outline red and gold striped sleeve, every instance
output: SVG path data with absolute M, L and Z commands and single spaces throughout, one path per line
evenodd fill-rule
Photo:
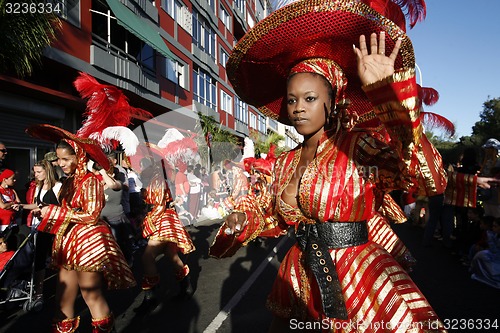
M 445 192 L 445 203 L 456 206 L 463 207 L 476 208 L 477 182 L 477 176 L 475 175 L 461 173 L 455 172 L 450 172 L 448 175 L 448 185 Z
M 421 102 L 418 96 L 418 88 L 416 82 L 414 69 L 403 69 L 395 72 L 393 76 L 364 87 L 363 89 L 373 104 L 375 112 L 383 124 L 390 136 L 390 145 L 397 150 L 405 165 L 404 170 L 404 177 L 411 180 L 418 189 L 419 193 L 427 196 L 441 194 L 445 190 L 447 181 L 440 154 L 433 146 L 425 136 L 420 118 Z
M 401 148 L 407 151 L 413 150 L 414 145 L 418 143 L 422 134 L 422 125 L 420 121 L 420 111 L 421 103 L 418 97 L 418 90 L 415 78 L 415 69 L 403 69 L 397 71 L 391 76 L 387 78 L 362 87 L 374 107 L 374 111 L 387 130 L 391 138 L 391 142 L 395 140 L 401 144 Z
M 54 234 L 63 232 L 68 223 L 95 224 L 99 219 L 100 215 L 105 203 L 104 188 L 98 179 L 89 173 L 89 176 L 84 177 L 79 188 L 77 187 L 71 203 L 63 202 L 61 206 L 55 205 L 50 205 L 47 213 L 43 218 L 38 228 L 40 230 Z

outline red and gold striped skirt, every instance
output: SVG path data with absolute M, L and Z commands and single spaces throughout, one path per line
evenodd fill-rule
M 190 236 L 183 225 L 174 209 L 168 209 L 160 215 L 156 214 L 147 214 L 143 222 L 143 237 L 153 240 L 176 243 L 179 249 L 183 254 L 187 254 L 195 250 L 195 247 Z
M 340 320 L 324 317 L 320 293 L 313 273 L 304 263 L 305 258 L 297 243 L 292 247 L 283 260 L 266 305 L 277 317 L 325 323 L 327 330 L 344 333 L 361 332 L 365 333 L 398 332 L 445 332 L 444 326 L 424 296 L 408 275 L 387 251 L 373 241 L 367 243 L 359 246 L 331 250 L 331 257 L 335 262 L 348 314 L 348 320 Z
M 102 272 L 107 283 L 109 289 L 120 289 L 129 288 L 135 286 L 136 282 L 130 268 L 127 263 L 122 252 L 113 236 L 109 226 L 103 221 L 99 221 L 95 224 L 70 224 L 66 230 L 60 241 L 56 238 L 53 245 L 52 260 L 52 264 L 57 268 L 63 267 L 68 270 L 84 271 L 91 272 Z

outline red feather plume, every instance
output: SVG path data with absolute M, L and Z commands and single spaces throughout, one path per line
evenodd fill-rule
M 429 112 L 421 112 L 420 117 L 423 122 L 427 125 L 432 126 L 437 126 L 443 129 L 447 133 L 452 137 L 455 133 L 455 127 L 453 123 L 445 117 L 435 113 Z
M 243 159 L 244 168 L 246 172 L 251 173 L 256 160 L 258 160 L 254 157 L 248 157 Z
M 428 106 L 435 104 L 439 99 L 439 95 L 438 91 L 432 88 L 426 87 L 422 87 L 418 84 L 418 93 L 419 97 L 425 105 L 430 105 Z
M 406 21 L 405 17 L 409 20 L 411 29 L 418 22 L 423 20 L 426 15 L 426 5 L 424 0 L 363 0 L 361 1 L 398 25 L 402 30 L 406 31 Z M 406 11 L 406 13 L 402 12 Z
M 190 162 L 196 157 L 198 150 L 198 146 L 194 140 L 190 137 L 185 137 L 185 138 L 168 143 L 166 147 L 161 150 L 163 154 L 165 159 L 173 166 L 182 168 Z
M 152 118 L 152 114 L 142 109 L 129 106 L 128 99 L 121 90 L 114 86 L 101 84 L 93 77 L 86 73 L 80 72 L 79 76 L 74 82 L 74 86 L 80 94 L 82 98 L 88 98 L 87 107 L 83 117 L 87 118 L 83 122 L 83 126 L 77 131 L 76 135 L 83 138 L 92 137 L 100 141 L 99 136 L 105 128 L 112 126 L 128 126 L 131 122 L 132 117 Z
M 410 28 L 413 28 L 417 22 L 424 20 L 426 15 L 426 5 L 424 0 L 391 0 L 399 6 L 404 10 L 406 10 L 405 16 L 409 19 L 410 23 Z

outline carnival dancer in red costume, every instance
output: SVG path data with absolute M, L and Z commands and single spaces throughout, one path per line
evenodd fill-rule
M 58 281 L 56 288 L 56 300 L 57 308 L 51 332 L 66 333 L 75 332 L 79 325 L 80 317 L 75 315 L 74 304 L 79 291 L 89 308 L 92 319 L 92 333 L 111 332 L 115 326 L 112 313 L 102 292 L 102 288 L 115 289 L 129 288 L 137 285 L 134 277 L 116 241 L 108 224 L 100 218 L 102 209 L 105 204 L 104 188 L 97 176 L 86 168 L 89 158 L 106 170 L 111 170 L 109 160 L 102 149 L 102 145 L 115 145 L 119 142 L 136 148 L 139 143 L 135 136 L 128 140 L 123 137 L 132 132 L 124 126 L 129 125 L 133 116 L 150 117 L 148 112 L 130 106 L 124 94 L 117 87 L 101 84 L 87 73 L 81 73 L 74 83 L 83 98 L 88 98 L 84 121 L 81 128 L 74 134 L 58 127 L 46 124 L 33 126 L 27 129 L 27 133 L 35 137 L 57 143 L 56 153 L 59 165 L 68 177 L 64 180 L 59 196 L 60 205 L 51 204 L 41 207 L 40 215 L 42 219 L 37 229 L 55 235 L 52 251 L 52 265 L 59 270 Z
M 227 65 L 228 75 L 237 94 L 265 114 L 295 128 L 305 139 L 297 148 L 280 155 L 275 163 L 270 202 L 266 209 L 278 219 L 282 228 L 293 227 L 297 241 L 283 259 L 267 304 L 275 316 L 270 332 L 286 332 L 302 327 L 333 332 L 444 332 L 445 328 L 423 295 L 404 270 L 387 250 L 374 240 L 373 224 L 366 222 L 374 218 L 380 204 L 375 201 L 393 189 L 408 189 L 418 182 L 432 191 L 444 190 L 446 179 L 441 172 L 419 172 L 423 170 L 442 168 L 437 157 L 428 161 L 416 158 L 428 144 L 420 120 L 421 101 L 415 78 L 413 47 L 405 31 L 404 16 L 399 6 L 390 1 L 304 0 L 285 6 L 258 23 L 235 47 Z M 241 199 L 220 230 L 213 247 L 226 237 L 255 237 L 266 223 L 254 197 L 247 196 Z M 410 13 L 423 15 L 424 1 L 406 1 Z
M 167 180 L 173 178 L 172 173 L 174 168 L 170 161 L 173 156 L 180 156 L 179 150 L 183 149 L 181 144 L 175 143 L 162 149 L 153 144 L 147 143 L 149 154 L 153 161 L 153 177 L 145 192 L 145 203 L 151 207 L 143 221 L 142 228 L 142 234 L 148 241 L 142 257 L 144 273 L 141 286 L 145 293 L 143 302 L 135 311 L 139 313 L 144 313 L 156 307 L 158 302 L 157 288 L 160 282 L 160 277 L 156 264 L 156 258 L 162 253 L 174 266 L 175 276 L 179 284 L 180 291 L 177 295 L 178 299 L 192 296 L 194 292 L 190 279 L 190 267 L 180 259 L 179 252 L 186 255 L 194 251 L 195 247 L 187 231 L 180 220 L 176 211 L 174 201 Z M 176 146 L 176 152 L 169 151 L 172 147 Z M 169 160 L 165 158 L 168 154 Z
M 111 311 L 101 289 L 106 285 L 110 289 L 119 289 L 132 287 L 136 284 L 132 273 L 106 222 L 99 218 L 105 202 L 104 189 L 97 177 L 86 169 L 89 157 L 105 168 L 109 170 L 109 161 L 100 147 L 94 140 L 80 138 L 69 132 L 51 125 L 36 125 L 27 130 L 32 136 L 58 143 L 56 151 L 60 167 L 68 177 L 64 182 L 59 197 L 60 205 L 50 205 L 42 207 L 40 213 L 42 220 L 37 229 L 55 234 L 52 252 L 52 265 L 59 270 L 56 297 L 57 309 L 52 332 L 74 332 L 79 325 L 80 318 L 74 313 L 74 304 L 79 291 L 91 311 L 93 332 L 110 332 L 113 328 L 113 319 Z

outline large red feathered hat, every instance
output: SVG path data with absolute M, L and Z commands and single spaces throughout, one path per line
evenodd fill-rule
M 314 58 L 323 58 L 332 60 L 339 65 L 348 81 L 344 95 L 351 102 L 349 110 L 356 112 L 359 117 L 358 126 L 361 122 L 366 127 L 378 127 L 379 121 L 371 111 L 372 107 L 361 87 L 357 72 L 356 58 L 353 51 L 353 46 L 358 44 L 360 35 L 368 36 L 372 33 L 385 32 L 385 39 L 386 50 L 392 50 L 397 40 L 402 38 L 402 44 L 395 62 L 395 68 L 415 68 L 414 52 L 410 39 L 405 33 L 405 21 L 401 6 L 408 8 L 411 24 L 425 17 L 425 4 L 423 0 L 366 0 L 362 1 L 346 0 L 302 0 L 288 5 L 277 10 L 254 26 L 238 43 L 233 50 L 227 64 L 228 76 L 237 94 L 248 103 L 254 105 L 264 114 L 285 124 L 290 124 L 287 117 L 285 100 L 287 79 L 292 68 L 304 60 Z
M 187 137 L 184 133 L 183 135 L 177 128 L 168 128 L 163 136 L 159 141 L 157 146 L 161 150 L 164 157 L 169 164 L 183 172 L 185 172 L 188 164 L 194 163 L 198 156 L 198 146 L 194 139 L 195 133 L 189 133 Z

